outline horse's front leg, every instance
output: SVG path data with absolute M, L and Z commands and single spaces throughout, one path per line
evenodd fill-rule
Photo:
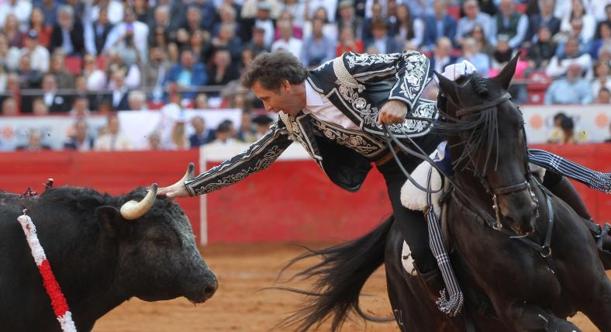
M 544 310 L 540 307 L 532 304 L 515 302 L 507 305 L 503 305 L 493 300 L 494 305 L 498 313 L 508 326 L 512 326 L 516 331 L 538 331 L 561 332 L 566 332 L 581 331 L 577 326 L 566 320 L 558 317 L 548 311 Z

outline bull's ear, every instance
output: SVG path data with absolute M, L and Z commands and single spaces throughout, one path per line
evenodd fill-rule
M 96 208 L 95 215 L 102 229 L 105 233 L 111 237 L 116 237 L 118 234 L 122 219 L 120 212 L 117 208 L 109 205 L 105 205 Z

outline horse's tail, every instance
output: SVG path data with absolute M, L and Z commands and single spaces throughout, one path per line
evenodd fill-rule
M 381 319 L 369 316 L 362 312 L 359 306 L 359 295 L 366 281 L 377 268 L 383 264 L 386 239 L 394 219 L 391 217 L 366 235 L 356 240 L 336 246 L 320 250 L 312 250 L 292 260 L 287 267 L 299 261 L 320 255 L 322 261 L 298 273 L 294 277 L 305 279 L 316 277 L 316 281 L 311 291 L 287 289 L 311 297 L 305 306 L 283 321 L 282 325 L 298 325 L 298 331 L 306 331 L 312 327 L 318 325 L 332 315 L 332 331 L 338 331 L 352 309 L 362 318 L 372 321 L 388 321 L 388 319 Z

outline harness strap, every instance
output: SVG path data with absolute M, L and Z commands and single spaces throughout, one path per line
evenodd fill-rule
M 456 116 L 459 117 L 473 113 L 491 108 L 511 99 L 511 95 L 507 92 L 506 93 L 499 97 L 498 98 L 486 103 L 470 107 L 463 108 L 460 110 L 456 112 Z
M 493 193 L 499 195 L 503 195 L 521 191 L 527 189 L 528 187 L 528 183 L 526 180 L 519 183 L 502 187 L 498 188 L 492 188 Z

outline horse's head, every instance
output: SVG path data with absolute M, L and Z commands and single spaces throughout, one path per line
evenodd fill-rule
M 527 234 L 533 231 L 537 207 L 537 202 L 528 183 L 527 147 L 521 111 L 510 101 L 508 89 L 515 70 L 518 57 L 516 56 L 495 78 L 487 79 L 473 73 L 454 82 L 438 74 L 440 88 L 445 98 L 445 105 L 440 107 L 446 120 L 439 125 L 440 130 L 448 136 L 454 159 L 454 169 L 458 176 L 465 171 L 480 179 L 484 188 L 491 193 L 497 220 L 509 227 L 519 234 Z

